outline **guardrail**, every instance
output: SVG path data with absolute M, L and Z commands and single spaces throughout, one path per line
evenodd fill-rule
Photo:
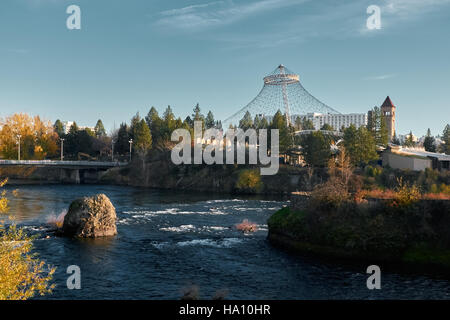
M 129 164 L 126 162 L 112 162 L 90 161 L 64 161 L 42 160 L 0 160 L 0 165 L 30 165 L 53 166 L 70 166 L 93 167 L 117 167 L 126 166 Z

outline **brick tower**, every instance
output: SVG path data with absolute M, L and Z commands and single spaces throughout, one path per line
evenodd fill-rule
M 389 142 L 391 142 L 395 134 L 395 112 L 396 108 L 393 104 L 389 96 L 388 95 L 381 107 L 381 110 L 385 120 L 388 131 L 388 136 Z

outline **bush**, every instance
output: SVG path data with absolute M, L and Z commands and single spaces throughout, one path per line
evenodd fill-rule
M 257 192 L 261 190 L 263 185 L 261 179 L 260 173 L 258 169 L 248 169 L 240 172 L 236 186 L 237 189 L 242 192 Z
M 0 220 L 0 300 L 25 300 L 31 298 L 37 294 L 43 295 L 51 292 L 54 286 L 49 284 L 56 269 L 45 265 L 45 261 L 40 261 L 32 251 L 33 247 L 32 242 L 32 238 L 26 235 L 23 229 L 17 228 L 15 224 L 6 228 Z M 2 191 L 0 199 L 0 214 L 7 213 L 9 209 L 5 191 Z M 0 189 L 6 184 L 7 180 L 0 183 Z
M 345 202 L 347 202 L 351 197 L 348 191 L 347 186 L 341 179 L 335 177 L 331 177 L 327 182 L 316 187 L 311 194 L 310 206 L 318 208 L 336 208 Z

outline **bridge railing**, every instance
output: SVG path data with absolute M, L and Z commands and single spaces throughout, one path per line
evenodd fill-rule
M 43 160 L 0 160 L 0 165 L 31 165 L 54 166 L 69 166 L 102 167 L 116 167 L 125 166 L 129 164 L 126 162 L 112 162 L 90 161 L 65 161 Z

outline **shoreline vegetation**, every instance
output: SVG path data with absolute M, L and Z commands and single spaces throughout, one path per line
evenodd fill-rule
M 406 265 L 422 271 L 450 274 L 450 196 L 448 185 L 448 173 L 440 173 L 430 170 L 412 175 L 408 172 L 396 172 L 403 175 L 395 177 L 395 171 L 373 168 L 366 170 L 367 176 L 356 175 L 352 167 L 348 167 L 344 149 L 342 156 L 335 162 L 329 163 L 329 180 L 316 186 L 310 194 L 292 193 L 290 206 L 282 208 L 268 219 L 268 239 L 272 244 L 298 253 L 340 260 Z M 380 178 L 386 170 L 391 180 L 395 180 L 395 187 L 385 188 L 390 183 Z M 374 172 L 379 171 L 376 179 L 370 179 Z M 376 180 L 384 182 L 383 186 L 377 185 Z M 439 179 L 446 180 L 438 186 Z

